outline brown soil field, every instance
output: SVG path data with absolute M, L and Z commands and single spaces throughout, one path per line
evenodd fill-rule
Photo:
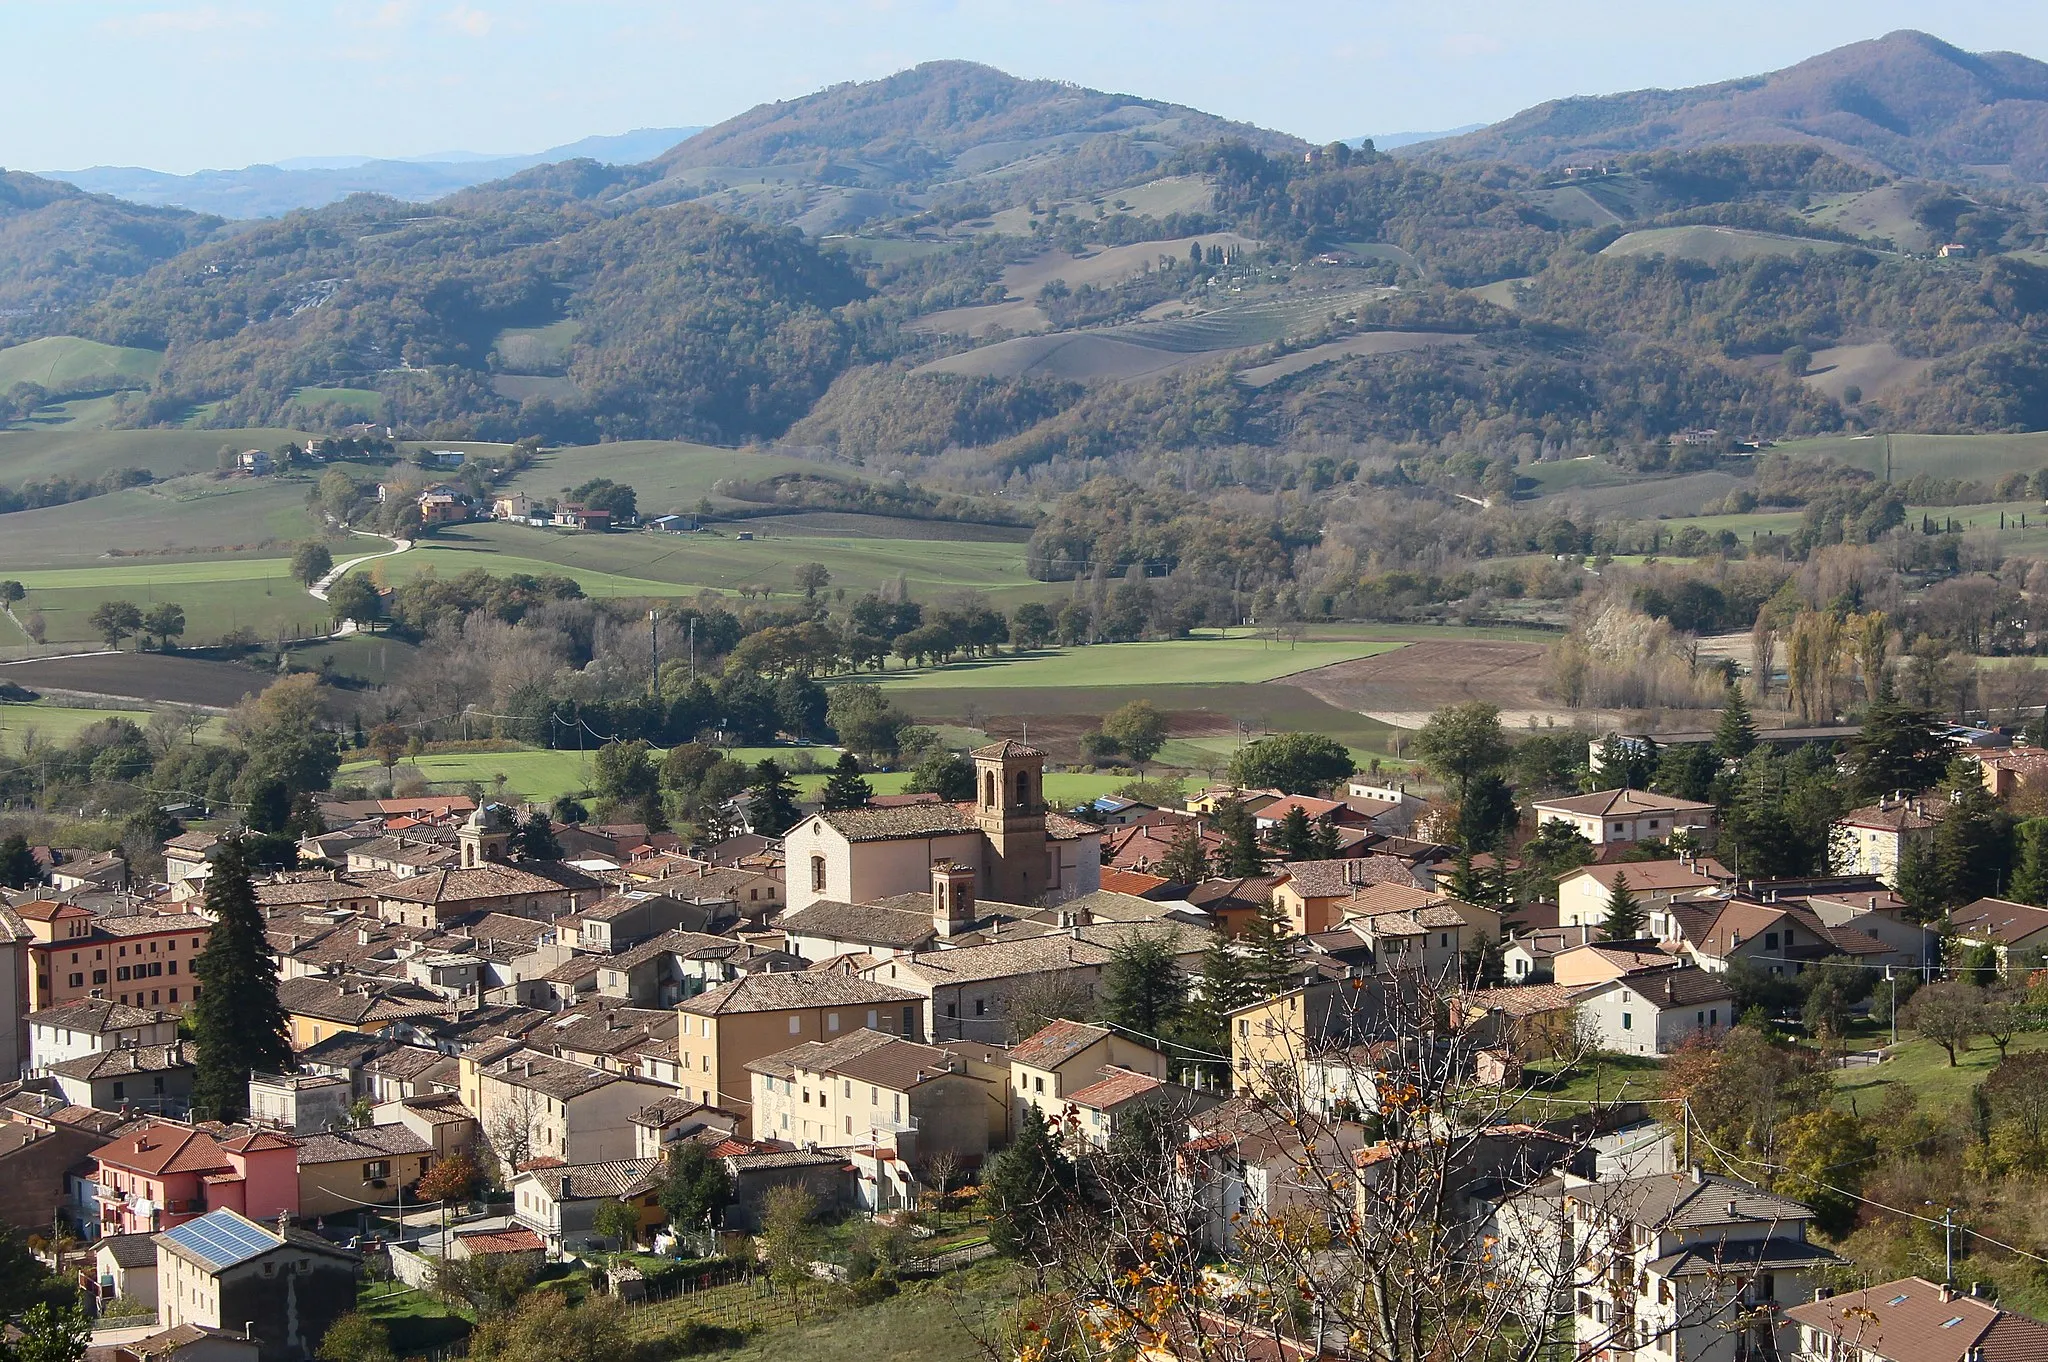
M 1557 705 L 1540 695 L 1546 646 L 1537 643 L 1500 641 L 1447 642 L 1423 641 L 1374 657 L 1345 662 L 1287 677 L 1283 683 L 1306 691 L 1329 704 L 1402 728 L 1420 728 L 1434 709 L 1450 704 L 1480 700 L 1500 707 L 1503 722 L 1513 728 L 1535 721 L 1566 724 L 1612 717 Z
M 35 689 L 60 690 L 143 701 L 227 708 L 236 705 L 245 695 L 259 692 L 275 677 L 235 664 L 198 658 L 148 653 L 112 653 L 0 665 L 0 678 Z

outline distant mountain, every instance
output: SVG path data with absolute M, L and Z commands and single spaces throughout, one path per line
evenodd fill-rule
M 1643 91 L 1549 101 L 1477 132 L 1413 148 L 1410 154 L 1437 161 L 1507 161 L 1540 168 L 1604 155 L 1733 143 L 1814 142 L 1853 162 L 1892 173 L 1941 178 L 2048 180 L 2048 64 L 2011 52 L 1971 54 L 1919 31 L 1902 31 L 1835 49 L 1774 73 L 1688 89 Z
M 809 231 L 841 230 L 890 213 L 949 203 L 1001 208 L 1040 196 L 1071 197 L 1120 188 L 1152 175 L 1179 151 L 1228 139 L 1241 140 L 1268 154 L 1306 150 L 1303 140 L 1181 106 L 1049 80 L 1026 80 L 974 62 L 939 60 L 872 82 L 842 84 L 798 99 L 762 105 L 688 139 L 655 160 L 669 183 L 637 191 L 645 199 L 673 196 L 679 190 L 720 192 L 719 207 L 796 223 Z
M 1470 133 L 1484 128 L 1486 124 L 1475 123 L 1438 131 L 1411 131 L 1368 135 L 1344 139 L 1347 145 L 1358 148 L 1368 141 L 1372 142 L 1377 150 L 1388 151 Z
M 140 204 L 179 207 L 236 219 L 270 217 L 298 209 L 322 207 L 358 192 L 382 194 L 408 201 L 428 201 L 537 166 L 581 157 L 614 164 L 643 163 L 700 130 L 688 127 L 638 130 L 620 135 L 590 137 L 539 152 L 511 155 L 448 152 L 425 158 L 310 157 L 269 165 L 177 175 L 131 167 L 96 167 L 84 170 L 45 172 L 45 177 Z

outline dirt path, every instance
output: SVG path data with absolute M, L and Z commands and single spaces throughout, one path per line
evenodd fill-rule
M 344 561 L 334 567 L 308 588 L 309 595 L 322 602 L 327 601 L 330 589 L 345 574 L 364 563 L 401 554 L 414 548 L 414 541 L 406 540 L 359 530 L 350 530 L 351 534 L 367 537 L 385 539 L 393 545 L 391 549 L 376 553 L 361 555 Z

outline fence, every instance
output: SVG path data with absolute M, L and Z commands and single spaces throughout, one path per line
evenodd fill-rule
M 647 1298 L 628 1307 L 628 1328 L 636 1338 L 661 1337 L 694 1324 L 738 1330 L 791 1323 L 816 1318 L 831 1312 L 842 1295 L 821 1287 L 803 1287 L 795 1294 L 775 1284 L 769 1276 L 738 1268 L 715 1273 L 695 1274 L 650 1289 Z

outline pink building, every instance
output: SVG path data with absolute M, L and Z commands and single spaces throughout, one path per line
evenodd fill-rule
M 95 1155 L 102 1234 L 155 1233 L 223 1207 L 260 1222 L 272 1222 L 280 1215 L 298 1216 L 299 1194 L 296 1141 L 270 1132 L 228 1126 L 218 1135 L 180 1122 L 156 1121 L 99 1149 Z

